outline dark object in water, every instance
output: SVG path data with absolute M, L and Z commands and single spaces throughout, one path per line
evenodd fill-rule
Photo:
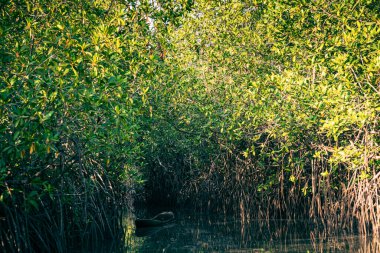
M 136 228 L 153 227 L 162 226 L 173 221 L 174 221 L 174 216 L 173 212 L 163 212 L 159 214 L 150 219 L 136 219 L 135 222 Z
M 137 227 L 135 231 L 135 235 L 138 237 L 141 237 L 150 236 L 159 232 L 163 230 L 171 228 L 175 226 L 177 224 L 173 223 L 168 223 L 166 224 L 161 226 L 149 227 Z

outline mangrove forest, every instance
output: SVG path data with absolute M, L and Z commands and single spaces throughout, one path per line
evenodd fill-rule
M 161 208 L 172 219 L 178 210 L 233 216 L 246 226 L 256 220 L 266 221 L 304 219 L 329 231 L 347 229 L 361 235 L 380 236 L 380 0 L 241 0 L 8 0 L 0 2 L 0 252 L 69 252 L 75 249 L 86 249 L 104 241 L 125 241 L 112 252 L 126 252 L 130 227 L 125 225 L 125 214 L 140 208 Z

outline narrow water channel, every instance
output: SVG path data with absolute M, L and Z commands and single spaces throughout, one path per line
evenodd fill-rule
M 311 252 L 361 252 L 365 253 L 376 252 L 380 252 L 380 241 L 369 236 L 365 237 L 343 231 L 334 232 L 328 232 L 324 228 L 313 225 L 311 221 L 305 220 L 278 220 L 264 221 L 256 220 L 252 221 L 248 224 L 241 224 L 239 220 L 231 216 L 196 213 L 185 211 L 177 211 L 175 222 L 161 227 L 150 229 L 135 229 L 131 223 L 131 218 L 129 224 L 129 233 L 127 241 L 128 252 L 249 252 L 285 252 L 289 253 L 302 252 L 306 253 Z M 148 215 L 150 214 L 138 213 L 136 215 Z

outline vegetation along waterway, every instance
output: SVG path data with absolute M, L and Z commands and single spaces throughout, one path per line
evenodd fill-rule
M 194 251 L 345 252 L 374 252 L 379 251 L 380 213 L 380 1 L 376 0 L 293 0 L 229 0 L 223 1 L 197 0 L 10 0 L 0 2 L 0 252 L 61 252 L 101 250 L 115 252 L 161 250 Z M 162 211 L 173 212 L 175 219 L 159 221 L 150 219 Z M 135 231 L 136 218 L 146 225 L 155 225 L 157 231 Z

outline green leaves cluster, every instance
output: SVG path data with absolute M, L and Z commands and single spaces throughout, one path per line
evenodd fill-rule
M 68 239 L 83 238 L 91 234 L 89 229 L 102 230 L 113 229 L 112 223 L 117 221 L 116 215 L 131 197 L 132 185 L 145 182 L 140 169 L 144 164 L 144 152 L 148 149 L 149 129 L 154 115 L 164 107 L 167 94 L 163 82 L 169 80 L 170 72 L 164 65 L 167 27 L 170 23 L 176 23 L 181 15 L 192 6 L 192 1 L 87 1 L 71 0 L 66 1 L 22 0 L 1 2 L 0 7 L 0 213 L 22 213 L 22 218 L 39 214 L 38 225 L 26 222 L 12 223 L 7 231 L 29 231 L 42 226 L 47 232 L 38 231 L 35 239 L 32 233 L 19 236 L 20 240 L 12 240 L 7 237 L 9 242 L 19 244 L 11 246 L 20 249 L 32 241 L 37 243 L 51 229 L 60 233 L 58 245 L 65 245 L 66 233 Z M 59 251 L 46 245 L 55 243 L 43 238 L 44 251 Z M 21 228 L 30 224 L 31 228 Z
M 142 165 L 143 129 L 149 123 L 153 110 L 154 89 L 161 86 L 162 80 L 158 72 L 161 66 L 164 52 L 160 47 L 159 35 L 165 32 L 164 27 L 183 13 L 191 2 L 166 3 L 146 1 L 46 1 L 10 1 L 1 4 L 0 35 L 0 200 L 8 207 L 27 200 L 25 208 L 36 208 L 47 199 L 57 200 L 62 194 L 85 191 L 93 187 L 105 187 L 105 191 L 116 190 L 111 186 L 123 188 L 127 181 L 131 184 L 144 181 L 137 167 Z
M 195 134 L 168 142 L 179 146 L 190 145 L 191 157 L 197 156 L 194 147 L 203 148 L 206 156 L 221 162 L 220 167 L 226 167 L 220 154 L 233 154 L 227 160 L 249 161 L 253 166 L 246 174 L 255 173 L 257 182 L 247 182 L 246 187 L 258 190 L 267 189 L 269 193 L 277 193 L 279 188 L 290 190 L 297 186 L 299 194 L 306 195 L 311 192 L 311 168 L 317 166 L 319 180 L 330 180 L 332 189 L 347 183 L 351 173 L 364 173 L 361 179 L 371 178 L 379 172 L 378 154 L 379 150 L 379 83 L 380 27 L 377 1 L 371 1 L 218 1 L 201 1 L 195 1 L 193 9 L 182 18 L 180 27 L 168 26 L 170 43 L 167 60 L 178 80 L 169 108 L 170 114 L 178 120 L 176 125 L 182 132 Z M 210 172 L 206 162 L 201 173 L 190 173 L 199 184 Z M 204 140 L 198 147 L 193 141 L 198 137 Z M 229 171 L 235 173 L 237 163 L 233 162 Z M 221 177 L 228 175 L 225 169 L 219 169 Z M 249 184 L 258 183 L 258 188 Z

